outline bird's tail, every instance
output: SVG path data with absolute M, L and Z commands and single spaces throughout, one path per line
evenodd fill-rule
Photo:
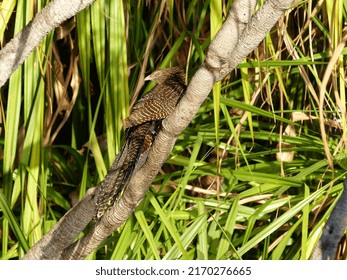
M 97 195 L 96 209 L 95 213 L 94 220 L 99 220 L 107 209 L 113 205 L 119 198 L 129 182 L 132 175 L 136 167 L 138 161 L 142 153 L 149 148 L 148 142 L 152 136 L 152 126 L 151 121 L 137 126 L 128 128 L 125 134 L 125 141 L 120 152 L 111 167 L 107 175 L 101 183 Z

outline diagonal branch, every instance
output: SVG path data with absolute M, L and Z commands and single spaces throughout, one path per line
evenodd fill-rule
M 98 246 L 100 242 L 127 220 L 137 206 L 142 200 L 148 190 L 149 186 L 168 157 L 175 143 L 177 137 L 190 123 L 202 103 L 210 92 L 215 82 L 222 79 L 244 59 L 263 39 L 285 10 L 289 8 L 293 0 L 280 1 L 276 0 L 270 0 L 251 18 L 251 14 L 256 4 L 256 0 L 243 1 L 237 0 L 233 4 L 225 23 L 211 44 L 208 51 L 206 61 L 195 74 L 189 84 L 186 93 L 174 112 L 163 121 L 163 127 L 148 154 L 146 162 L 133 176 L 120 202 L 110 209 L 87 235 L 64 250 L 61 258 L 68 259 L 79 259 L 84 258 Z
M 48 33 L 53 29 L 57 27 L 65 21 L 73 16 L 93 3 L 96 0 L 77 0 L 73 1 L 55 0 L 49 4 L 36 15 L 34 19 L 19 32 L 0 52 L 0 88 L 4 85 L 11 75 L 25 60 L 29 55 L 39 44 Z
M 61 252 L 74 241 L 80 233 L 87 225 L 93 217 L 95 210 L 95 187 L 88 190 L 86 194 L 81 201 L 77 203 L 74 207 L 67 212 L 52 229 L 37 242 L 28 252 L 23 259 L 29 260 L 40 259 L 60 259 Z

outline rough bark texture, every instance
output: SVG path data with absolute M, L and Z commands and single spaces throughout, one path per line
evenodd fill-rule
M 55 0 L 49 4 L 36 15 L 34 19 L 5 46 L 0 53 L 0 87 L 2 87 L 12 74 L 25 60 L 28 56 L 38 45 L 49 32 L 71 17 L 75 15 L 80 11 L 92 4 L 96 0 L 80 0 L 76 1 Z
M 24 257 L 25 260 L 44 259 L 60 259 L 60 256 L 63 250 L 73 242 L 90 221 L 94 215 L 96 202 L 94 194 L 95 192 L 95 187 L 88 190 L 88 191 L 84 198 L 65 214 L 63 218 L 38 242 L 34 245 Z

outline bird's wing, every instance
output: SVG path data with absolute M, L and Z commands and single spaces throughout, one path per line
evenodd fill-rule
M 165 85 L 158 85 L 142 98 L 139 101 L 134 107 L 129 117 L 125 121 L 126 127 L 130 127 L 135 126 L 148 121 L 155 120 L 159 120 L 164 118 L 173 112 L 175 108 L 180 95 L 176 90 L 169 86 Z

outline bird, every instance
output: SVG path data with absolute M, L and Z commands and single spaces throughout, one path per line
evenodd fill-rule
M 124 143 L 114 162 L 112 164 L 106 176 L 97 189 L 96 207 L 94 215 L 94 221 L 99 221 L 106 211 L 118 201 L 129 182 L 136 168 L 140 158 L 152 145 L 161 128 L 162 120 L 172 113 L 186 91 L 185 78 L 183 70 L 178 67 L 171 67 L 173 68 L 158 69 L 145 78 L 145 81 L 152 81 L 156 83 L 155 87 L 142 97 L 132 109 L 128 118 L 124 119 L 125 135 Z
M 186 89 L 184 72 L 178 67 L 172 67 L 174 68 L 158 69 L 144 79 L 147 81 L 152 81 L 158 84 L 154 88 L 138 101 L 138 103 L 133 107 L 130 116 L 124 120 L 125 127 L 131 127 L 152 120 L 161 120 L 171 114 L 182 97 Z

